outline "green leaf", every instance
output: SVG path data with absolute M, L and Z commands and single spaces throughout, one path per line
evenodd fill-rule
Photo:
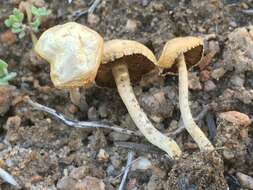
M 34 20 L 31 24 L 31 28 L 32 26 L 33 31 L 37 32 L 39 27 L 41 23 L 41 20 L 38 18 L 36 18 L 35 21 Z
M 0 78 L 0 85 L 7 85 L 8 84 L 8 80 L 9 81 L 16 77 L 17 74 L 14 72 L 8 74 L 2 78 Z
M 24 18 L 24 14 L 19 10 L 15 8 L 13 11 L 13 14 L 16 18 L 18 22 L 22 22 Z
M 0 60 L 0 70 L 1 70 L 8 67 L 8 64 L 4 61 L 1 59 Z
M 22 28 L 18 28 L 12 27 L 11 30 L 13 33 L 17 33 L 16 34 L 21 32 L 25 30 Z
M 8 75 L 8 69 L 7 71 L 8 64 L 4 61 L 0 59 L 0 78 L 6 75 L 7 73 Z
M 46 9 L 45 7 L 41 8 L 37 8 L 34 6 L 32 6 L 31 10 L 32 14 L 36 16 L 36 17 L 40 17 L 47 16 L 51 13 L 51 11 Z
M 11 19 L 6 19 L 4 22 L 4 23 L 7 27 L 11 27 L 13 23 Z

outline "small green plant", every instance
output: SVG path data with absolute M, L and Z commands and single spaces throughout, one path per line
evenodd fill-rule
M 28 24 L 25 24 L 23 23 L 24 19 L 24 13 L 23 13 L 19 10 L 15 8 L 13 11 L 13 14 L 8 17 L 4 22 L 7 27 L 10 28 L 13 33 L 17 34 L 20 39 L 24 37 L 26 33 L 26 31 L 34 32 L 34 33 L 38 32 L 39 28 L 40 27 L 42 18 L 47 16 L 52 12 L 44 7 L 42 8 L 38 8 L 34 6 L 27 6 L 28 8 L 26 9 L 28 20 Z
M 0 59 L 0 85 L 8 85 L 8 81 L 12 80 L 16 75 L 17 74 L 13 72 L 9 73 L 7 69 L 8 65 L 6 62 Z

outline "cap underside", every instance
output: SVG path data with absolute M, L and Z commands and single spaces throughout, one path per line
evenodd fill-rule
M 123 57 L 107 63 L 101 64 L 96 77 L 96 83 L 98 86 L 105 87 L 109 87 L 111 88 L 116 87 L 115 81 L 112 72 L 112 67 L 116 64 L 120 63 L 124 63 L 128 65 L 128 69 L 130 77 L 131 82 L 134 83 L 138 82 L 141 80 L 142 76 L 148 73 L 155 68 L 155 64 L 146 57 L 141 54 L 134 54 L 132 55 L 126 55 Z
M 203 51 L 203 45 L 199 45 L 185 52 L 184 54 L 186 65 L 188 70 L 192 69 L 195 66 L 197 66 L 202 57 Z M 172 67 L 163 69 L 161 74 L 163 75 L 170 74 L 176 74 L 178 73 L 178 69 L 177 64 L 173 64 Z

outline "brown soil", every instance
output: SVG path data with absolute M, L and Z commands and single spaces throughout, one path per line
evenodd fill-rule
M 127 189 L 146 189 L 151 190 L 168 189 L 226 189 L 228 184 L 231 189 L 239 189 L 240 185 L 236 178 L 236 173 L 241 172 L 253 177 L 252 164 L 253 130 L 248 125 L 246 141 L 239 134 L 243 128 L 225 124 L 218 117 L 219 113 L 231 110 L 242 112 L 252 118 L 253 114 L 253 82 L 252 29 L 249 25 L 252 21 L 252 15 L 244 14 L 243 10 L 252 8 L 253 4 L 251 0 L 236 1 L 232 0 L 216 1 L 202 0 L 180 1 L 172 0 L 168 1 L 158 0 L 102 0 L 96 8 L 93 15 L 79 17 L 76 21 L 97 31 L 106 39 L 122 38 L 136 40 L 145 44 L 158 55 L 166 41 L 174 37 L 191 35 L 204 37 L 206 53 L 215 52 L 214 56 L 205 68 L 196 68 L 191 71 L 193 78 L 192 84 L 198 84 L 198 88 L 192 87 L 190 92 L 191 108 L 195 117 L 203 110 L 204 105 L 210 106 L 208 113 L 198 121 L 198 125 L 203 129 L 219 150 L 221 157 L 215 154 L 201 154 L 186 132 L 179 133 L 175 138 L 186 155 L 178 162 L 173 165 L 171 161 L 160 152 L 154 151 L 152 147 L 133 146 L 136 156 L 143 156 L 149 159 L 156 169 L 148 169 L 144 171 L 131 171 L 128 180 Z M 53 108 L 71 118 L 81 120 L 106 120 L 132 130 L 137 130 L 115 89 L 105 89 L 94 86 L 86 90 L 82 89 L 82 94 L 85 94 L 89 108 L 87 113 L 80 112 L 70 101 L 67 91 L 55 89 L 50 80 L 48 63 L 37 58 L 32 48 L 31 40 L 29 34 L 21 40 L 17 38 L 4 26 L 3 22 L 11 13 L 14 7 L 18 7 L 20 0 L 2 0 L 0 8 L 0 58 L 6 61 L 9 65 L 9 71 L 16 72 L 18 76 L 11 82 L 11 96 L 4 96 L 0 93 L 0 103 L 5 102 L 4 107 L 0 106 L 0 167 L 11 173 L 23 189 L 63 189 L 74 183 L 80 190 L 81 184 L 88 184 L 90 179 L 92 184 L 98 184 L 96 188 L 103 189 L 117 189 L 121 178 L 114 178 L 120 174 L 126 163 L 128 148 L 115 146 L 115 142 L 124 141 L 149 145 L 144 138 L 119 134 L 106 130 L 86 130 L 70 128 L 58 122 L 46 114 L 32 109 L 29 105 L 21 101 L 23 96 L 28 95 L 35 101 Z M 172 131 L 180 118 L 180 112 L 178 106 L 178 99 L 177 76 L 168 76 L 164 78 L 155 75 L 151 75 L 139 84 L 135 85 L 134 90 L 143 108 L 153 120 L 156 127 L 164 133 Z M 53 11 L 51 16 L 44 21 L 37 36 L 49 27 L 74 20 L 73 14 L 79 10 L 84 10 L 90 6 L 88 1 L 74 0 L 69 4 L 64 0 L 60 1 L 40 0 L 29 0 L 37 5 L 41 3 Z M 0 189 L 6 190 L 15 189 L 8 184 L 0 180 Z M 103 148 L 106 152 L 109 159 L 98 159 L 98 153 Z M 238 134 L 227 140 L 228 135 Z M 181 182 L 186 186 L 178 186 Z

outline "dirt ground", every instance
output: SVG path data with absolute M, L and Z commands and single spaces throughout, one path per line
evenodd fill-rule
M 43 23 L 37 36 L 51 26 L 74 20 L 99 32 L 106 40 L 119 38 L 136 40 L 145 44 L 158 56 L 165 42 L 173 37 L 190 35 L 203 37 L 205 41 L 205 56 L 200 65 L 189 72 L 191 110 L 196 117 L 201 113 L 197 123 L 217 148 L 218 154 L 200 154 L 197 146 L 185 131 L 173 136 L 184 152 L 184 157 L 177 163 L 172 163 L 163 153 L 155 151 L 144 138 L 120 134 L 106 130 L 87 130 L 70 128 L 44 113 L 34 110 L 21 99 L 28 94 L 33 100 L 53 108 L 71 118 L 79 120 L 109 121 L 131 130 L 137 130 L 118 94 L 115 89 L 105 89 L 93 86 L 81 93 L 86 96 L 89 107 L 87 113 L 80 112 L 70 101 L 67 91 L 55 89 L 50 79 L 48 63 L 37 58 L 32 48 L 32 43 L 29 35 L 20 40 L 5 27 L 3 22 L 11 13 L 14 7 L 18 7 L 20 0 L 1 0 L 0 5 L 0 58 L 7 62 L 9 71 L 17 72 L 17 77 L 6 87 L 0 87 L 0 166 L 14 176 L 23 189 L 40 190 L 66 190 L 70 189 L 89 190 L 117 189 L 121 178 L 117 177 L 123 170 L 126 164 L 127 154 L 131 148 L 135 153 L 135 157 L 150 163 L 149 167 L 143 168 L 137 165 L 137 169 L 130 171 L 126 188 L 128 190 L 163 190 L 178 189 L 183 190 L 212 189 L 253 189 L 253 132 L 252 128 L 253 108 L 253 53 L 252 0 L 224 0 L 220 1 L 212 0 L 101 0 L 92 15 L 85 14 L 77 18 L 76 12 L 90 7 L 90 2 L 85 0 L 72 0 L 71 5 L 65 0 L 30 0 L 35 6 L 45 6 L 53 12 Z M 164 133 L 171 133 L 176 129 L 180 118 L 178 99 L 178 80 L 176 76 L 161 77 L 154 74 L 133 87 L 141 105 L 159 130 Z M 7 190 L 16 189 L 3 181 L 0 181 L 0 189 Z M 137 142 L 140 146 L 129 144 Z M 208 111 L 202 112 L 207 107 Z

